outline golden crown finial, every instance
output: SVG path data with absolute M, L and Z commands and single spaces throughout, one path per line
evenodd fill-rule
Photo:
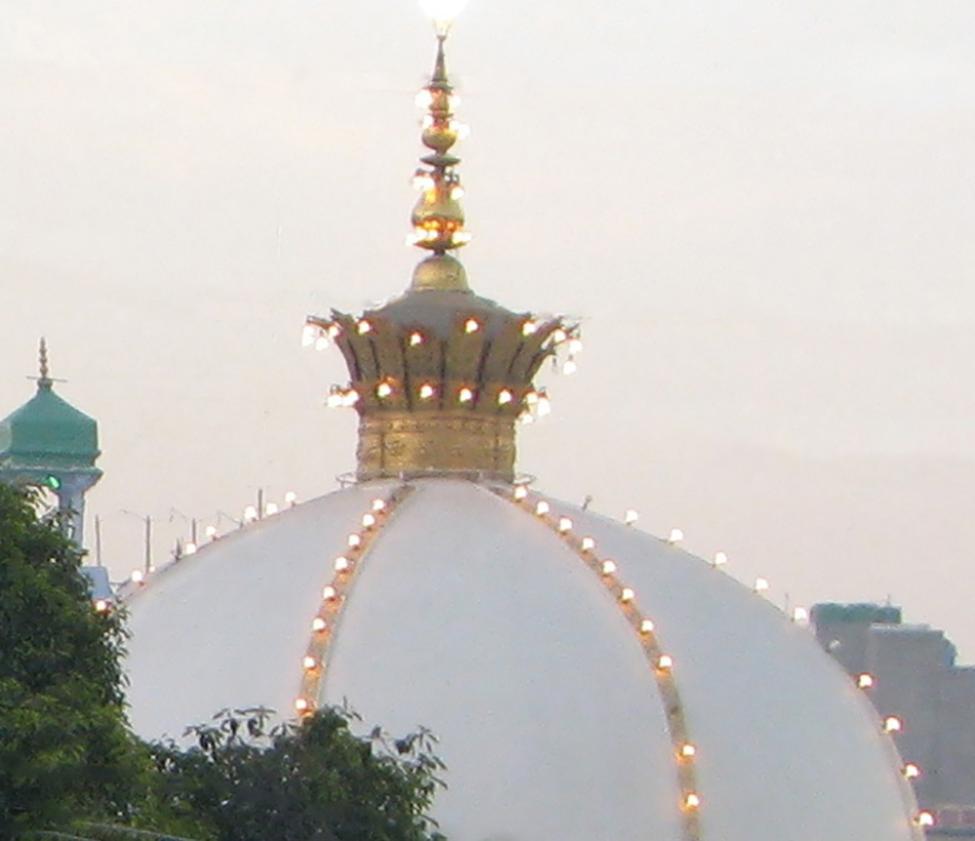
M 423 5 L 436 23 L 437 51 L 431 80 L 418 95 L 418 104 L 426 111 L 422 139 L 429 152 L 423 156 L 414 180 L 421 193 L 412 214 L 414 230 L 409 242 L 432 253 L 417 266 L 410 289 L 396 299 L 356 315 L 332 310 L 330 317 L 308 316 L 302 342 L 321 350 L 333 341 L 344 355 L 349 371 L 349 383 L 331 387 L 326 402 L 330 407 L 352 407 L 359 416 L 358 478 L 363 481 L 383 478 L 448 474 L 507 481 L 514 479 L 516 423 L 546 414 L 550 407 L 545 390 L 533 384 L 541 364 L 569 343 L 569 367 L 578 339 L 576 326 L 561 319 L 511 311 L 471 291 L 462 264 L 449 253 L 469 242 L 459 201 L 462 191 L 455 167 L 460 161 L 451 151 L 463 132 L 452 116 L 457 103 L 447 72 L 444 48 L 450 21 L 463 0 L 424 0 Z

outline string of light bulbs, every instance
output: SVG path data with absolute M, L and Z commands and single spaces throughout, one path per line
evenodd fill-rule
M 376 496 L 360 518 L 358 527 L 349 533 L 343 551 L 331 561 L 332 576 L 322 590 L 320 606 L 312 620 L 310 638 L 303 658 L 299 692 L 294 702 L 295 712 L 302 717 L 310 715 L 316 708 L 327 669 L 328 658 L 348 595 L 367 554 L 398 505 L 412 492 L 413 486 L 404 483 L 385 496 Z
M 679 809 L 682 841 L 701 841 L 700 809 L 702 802 L 697 783 L 696 762 L 698 749 L 689 736 L 687 720 L 674 672 L 674 659 L 661 648 L 654 621 L 643 613 L 638 604 L 635 591 L 620 579 L 615 561 L 598 555 L 595 539 L 589 536 L 578 537 L 574 532 L 574 524 L 570 516 L 553 513 L 550 503 L 539 495 L 530 493 L 525 485 L 517 485 L 513 488 L 494 488 L 497 496 L 532 514 L 560 537 L 598 578 L 615 602 L 634 631 L 655 680 L 664 709 L 680 795 Z M 634 523 L 636 517 L 630 517 L 627 525 Z

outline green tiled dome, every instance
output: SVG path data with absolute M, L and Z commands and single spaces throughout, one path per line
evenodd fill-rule
M 33 398 L 0 422 L 0 466 L 26 466 L 38 464 L 69 467 L 91 467 L 99 454 L 96 421 L 73 407 L 54 392 L 50 380 L 43 376 L 38 382 L 38 390 Z

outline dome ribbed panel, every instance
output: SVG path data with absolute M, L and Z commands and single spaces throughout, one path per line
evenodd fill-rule
M 126 668 L 132 682 L 128 692 L 133 727 L 142 736 L 154 739 L 166 734 L 178 739 L 187 725 L 203 722 L 224 707 L 268 706 L 290 719 L 301 679 L 301 665 L 311 630 L 310 624 L 320 605 L 322 588 L 331 578 L 334 558 L 346 551 L 348 534 L 360 529 L 360 518 L 372 498 L 388 487 L 385 483 L 343 490 L 298 506 L 234 532 L 151 576 L 147 585 L 128 600 L 130 639 Z
M 395 733 L 426 724 L 438 733 L 450 788 L 439 796 L 435 813 L 452 841 L 523 839 L 673 841 L 680 837 L 677 789 L 666 725 L 655 684 L 631 629 L 592 573 L 546 528 L 472 483 L 427 479 L 402 503 L 361 565 L 333 642 L 324 685 L 325 702 L 350 701 L 369 725 L 379 722 Z
M 577 533 L 593 535 L 601 553 L 616 559 L 622 577 L 634 588 L 644 612 L 655 621 L 662 646 L 671 653 L 689 727 L 698 748 L 696 761 L 701 798 L 702 838 L 723 841 L 805 841 L 828 838 L 832 841 L 910 841 L 915 838 L 894 752 L 874 710 L 847 675 L 819 648 L 810 631 L 792 624 L 773 604 L 702 560 L 638 530 L 552 501 L 552 511 L 571 510 Z

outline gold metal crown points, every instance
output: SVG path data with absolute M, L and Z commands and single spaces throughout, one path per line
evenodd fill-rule
M 354 407 L 360 416 L 359 478 L 437 471 L 463 471 L 512 478 L 514 469 L 514 426 L 519 417 L 546 398 L 544 391 L 534 388 L 533 380 L 542 363 L 564 342 L 575 340 L 576 328 L 555 317 L 540 319 L 527 314 L 516 314 L 497 306 L 464 309 L 461 301 L 483 302 L 473 296 L 463 296 L 460 301 L 453 301 L 448 324 L 436 323 L 424 305 L 419 319 L 410 323 L 392 318 L 388 307 L 355 316 L 333 310 L 331 319 L 308 318 L 308 324 L 321 335 L 332 338 L 343 354 L 351 377 L 347 387 L 334 387 L 329 397 L 330 405 Z M 429 301 L 428 293 L 410 292 L 399 301 L 413 300 Z

